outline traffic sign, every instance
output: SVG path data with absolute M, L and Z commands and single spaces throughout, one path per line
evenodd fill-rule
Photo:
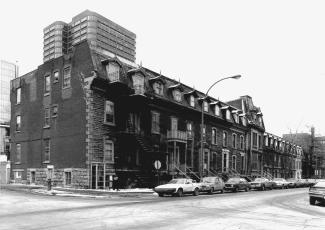
M 154 162 L 154 166 L 157 170 L 161 168 L 161 162 L 158 160 L 157 160 Z

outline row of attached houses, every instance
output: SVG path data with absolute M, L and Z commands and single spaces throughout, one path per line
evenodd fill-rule
M 77 44 L 73 52 L 42 64 L 35 70 L 12 81 L 11 88 L 12 119 L 11 124 L 11 143 L 12 181 L 19 182 L 45 184 L 49 178 L 57 185 L 92 188 L 111 188 L 114 184 L 120 187 L 155 186 L 158 172 L 162 182 L 175 177 L 187 175 L 198 180 L 200 175 L 219 175 L 225 177 L 236 175 L 251 177 L 263 176 L 272 177 L 301 177 L 301 148 L 280 138 L 265 132 L 262 111 L 254 105 L 251 96 L 243 96 L 236 100 L 228 102 L 220 101 L 186 85 L 141 66 L 131 66 L 121 62 L 117 57 L 112 58 L 90 49 L 87 41 Z M 204 126 L 200 127 L 202 109 L 204 114 Z M 156 160 L 162 164 L 158 171 L 154 166 Z M 201 127 L 203 132 L 203 153 L 201 150 Z

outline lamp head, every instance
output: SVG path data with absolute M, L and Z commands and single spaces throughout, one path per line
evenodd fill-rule
M 230 78 L 237 79 L 241 78 L 241 75 L 234 75 L 236 76 L 233 76 Z

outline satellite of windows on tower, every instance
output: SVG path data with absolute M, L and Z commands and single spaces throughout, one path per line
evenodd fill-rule
M 111 21 L 95 12 L 85 10 L 85 11 L 75 16 L 69 24 L 61 21 L 57 21 L 44 28 L 44 36 L 43 61 L 45 62 L 71 52 L 73 47 L 84 40 L 88 40 L 91 49 L 92 49 L 107 56 L 113 57 L 117 56 L 120 60 L 132 66 L 135 66 L 136 44 L 136 34 Z

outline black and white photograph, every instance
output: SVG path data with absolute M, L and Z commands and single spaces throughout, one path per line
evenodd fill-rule
M 323 106 L 325 79 L 325 1 L 319 0 L 132 0 L 29 0 L 3 0 L 0 7 L 0 230 L 177 230 L 182 229 L 197 230 L 325 230 L 325 110 Z

